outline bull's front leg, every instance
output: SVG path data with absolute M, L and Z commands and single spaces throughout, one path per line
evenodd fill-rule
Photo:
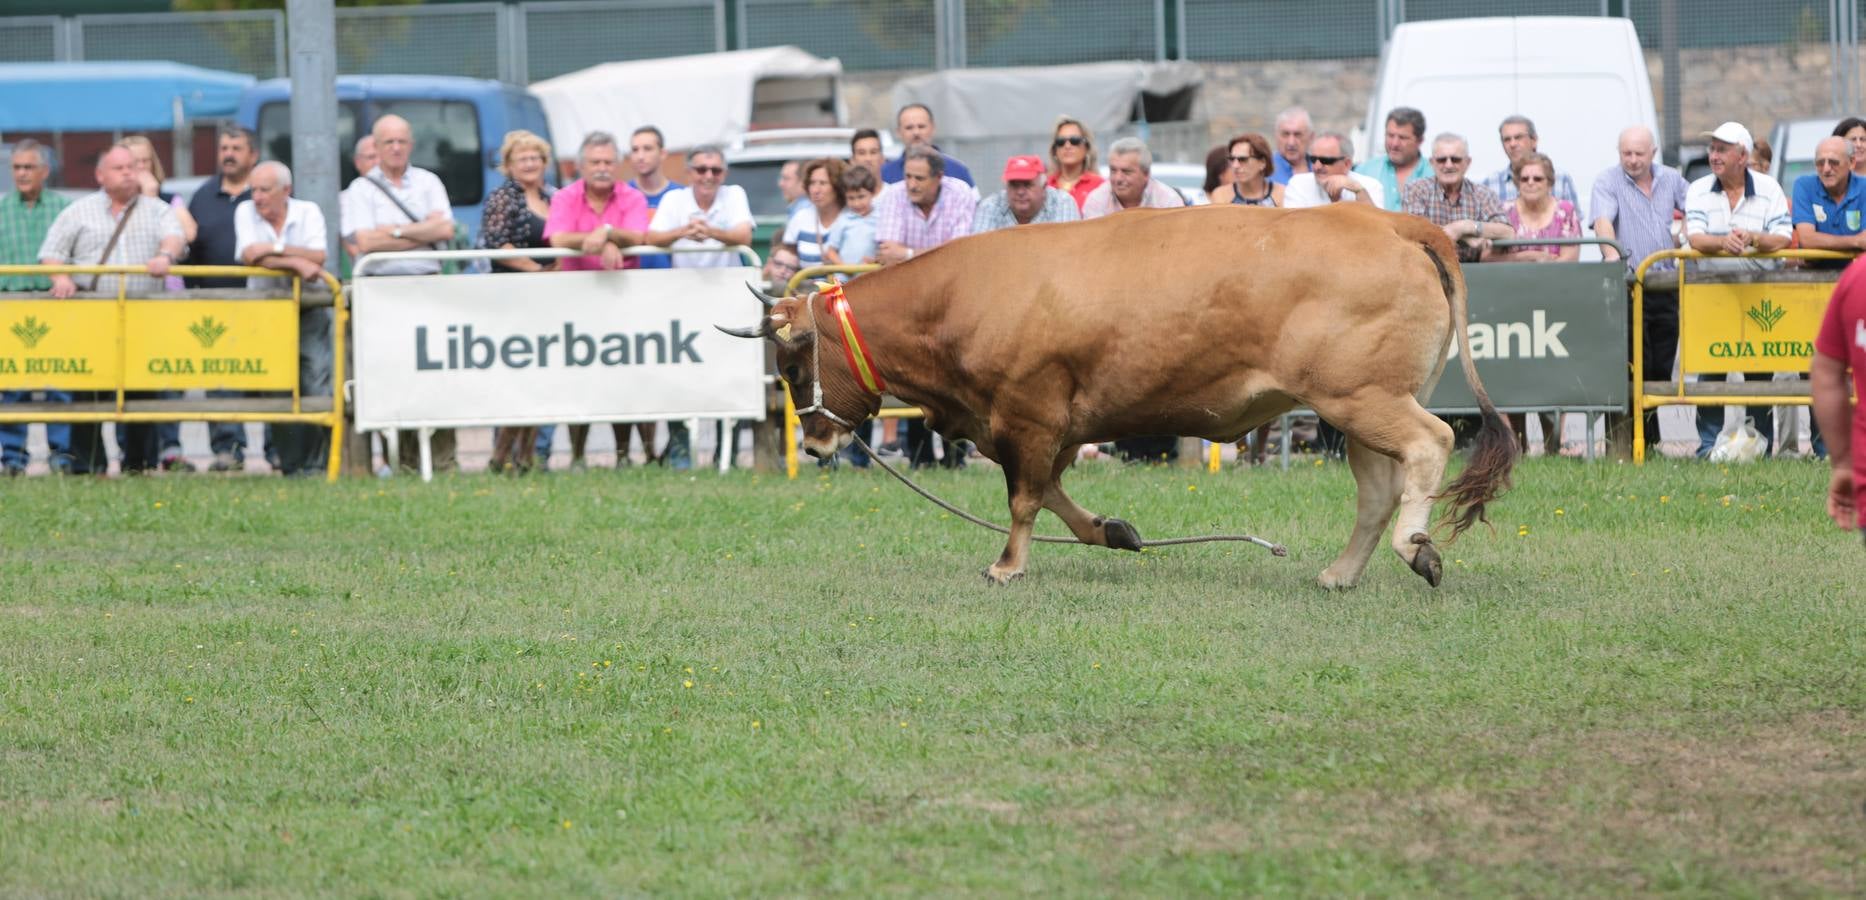
M 1005 474 L 1011 521 L 1007 544 L 998 561 L 983 571 L 987 580 L 1001 585 L 1024 576 L 1036 517 L 1044 504 L 1046 490 L 1050 481 L 1050 465 L 1054 452 L 1053 446 L 1046 452 L 1017 447 L 1008 441 L 999 441 L 998 457 Z
M 1062 519 L 1079 541 L 1085 544 L 1103 546 L 1113 549 L 1139 551 L 1144 547 L 1137 530 L 1129 523 L 1117 518 L 1107 518 L 1093 513 L 1077 504 L 1062 488 L 1061 477 L 1075 460 L 1081 445 L 1071 445 L 1064 448 L 1052 465 L 1050 478 L 1045 490 L 1044 507 Z

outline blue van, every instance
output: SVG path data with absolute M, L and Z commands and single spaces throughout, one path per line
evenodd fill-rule
M 411 164 L 435 172 L 446 186 L 455 219 L 469 241 L 477 238 L 483 199 L 505 179 L 498 171 L 500 146 L 506 132 L 523 128 L 550 140 L 548 124 L 541 102 L 523 88 L 497 81 L 441 76 L 371 75 L 336 78 L 342 183 L 345 187 L 358 176 L 351 161 L 354 144 L 381 115 L 396 114 L 410 122 L 416 141 Z M 243 95 L 235 119 L 257 133 L 262 157 L 291 163 L 290 79 L 275 79 L 254 83 Z

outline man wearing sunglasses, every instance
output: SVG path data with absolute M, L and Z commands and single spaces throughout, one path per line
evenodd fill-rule
M 1430 160 L 1434 169 L 1434 179 L 1413 181 L 1404 188 L 1402 209 L 1408 213 L 1426 218 L 1442 228 L 1451 239 L 1458 243 L 1460 261 L 1476 262 L 1491 239 L 1506 239 L 1514 235 L 1506 211 L 1493 191 L 1466 178 L 1470 163 L 1467 141 L 1459 135 L 1444 133 L 1434 139 Z
M 1333 132 L 1322 132 L 1309 143 L 1306 161 L 1310 171 L 1291 176 L 1285 191 L 1285 208 L 1298 208 L 1322 206 L 1338 202 L 1359 202 L 1384 207 L 1384 194 L 1381 185 L 1373 178 L 1353 171 L 1353 146 L 1346 136 Z

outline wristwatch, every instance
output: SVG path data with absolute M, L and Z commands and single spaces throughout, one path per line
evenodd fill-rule
M 391 236 L 395 239 L 403 239 L 403 230 L 399 227 L 397 227 L 392 230 Z

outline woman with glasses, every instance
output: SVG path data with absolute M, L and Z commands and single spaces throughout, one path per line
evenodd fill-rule
M 502 143 L 499 169 L 508 179 L 490 194 L 484 203 L 480 245 L 482 249 L 527 249 L 549 246 L 543 235 L 553 190 L 544 179 L 553 154 L 547 141 L 528 130 L 509 131 Z M 549 432 L 544 432 L 542 442 L 538 426 L 495 428 L 493 453 L 489 465 L 489 471 L 523 473 L 538 467 L 537 453 L 549 454 Z M 556 261 L 515 257 L 492 260 L 494 271 L 532 272 L 551 271 Z
M 1572 202 L 1554 199 L 1552 192 L 1554 167 L 1548 156 L 1540 153 L 1525 153 L 1511 164 L 1513 178 L 1519 189 L 1518 197 L 1505 207 L 1508 221 L 1517 239 L 1554 238 L 1575 238 L 1581 236 L 1579 217 Z M 1485 259 L 1491 261 L 1536 262 L 1575 261 L 1579 257 L 1579 246 L 1569 245 L 1526 245 L 1487 252 Z
M 1085 124 L 1076 119 L 1065 116 L 1060 118 L 1053 132 L 1050 175 L 1046 185 L 1070 193 L 1080 211 L 1089 193 L 1106 181 L 1096 170 L 1096 155 L 1092 137 Z
M 1209 196 L 1212 204 L 1227 204 L 1272 207 L 1282 207 L 1285 187 L 1270 181 L 1273 165 L 1269 143 L 1265 137 L 1256 133 L 1247 133 L 1231 140 L 1228 150 L 1228 161 L 1232 176 L 1229 184 L 1221 185 L 1211 191 Z

